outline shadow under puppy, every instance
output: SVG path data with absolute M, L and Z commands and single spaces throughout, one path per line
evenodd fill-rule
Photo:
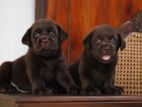
M 12 62 L 5 62 L 1 65 L 0 70 L 0 91 L 3 92 L 15 92 L 13 91 L 22 92 L 31 92 L 32 90 L 32 93 L 41 95 L 44 94 L 52 94 L 54 91 L 55 93 L 59 91 L 58 89 L 62 89 L 61 86 L 66 92 L 71 93 L 76 92 L 76 86 L 70 76 L 66 66 L 65 64 L 65 60 L 63 54 L 61 50 L 61 43 L 65 40 L 67 39 L 67 33 L 59 26 L 51 20 L 42 19 L 37 21 L 27 30 L 27 31 L 22 39 L 22 43 L 28 46 L 29 48 L 27 54 L 23 56 Z
M 69 65 L 68 69 L 69 69 L 71 75 L 78 85 L 81 86 L 82 90 L 81 94 L 94 95 L 119 95 L 121 94 L 123 89 L 120 87 L 114 86 L 115 67 L 117 63 L 118 58 L 117 53 L 119 49 L 119 47 L 122 51 L 125 47 L 125 43 L 123 39 L 122 39 L 120 35 L 114 28 L 109 25 L 105 24 L 95 27 L 95 28 L 93 31 L 88 34 L 83 43 L 84 45 L 84 50 L 80 58 L 73 63 Z

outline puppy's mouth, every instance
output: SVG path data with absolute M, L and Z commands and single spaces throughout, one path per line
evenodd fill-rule
M 50 45 L 46 46 L 42 46 L 44 45 L 40 46 L 39 45 L 36 47 L 34 47 L 34 50 L 36 54 L 43 56 L 49 56 L 47 57 L 52 56 L 54 56 L 55 53 L 56 55 L 58 48 L 57 44 L 55 47 L 55 45 L 49 46 Z
M 103 55 L 101 59 L 105 61 L 109 61 L 111 59 L 111 55 Z
M 49 50 L 57 50 L 58 49 L 58 45 L 56 44 L 51 44 L 47 45 L 42 45 L 41 47 L 42 51 L 46 50 L 44 51 Z
M 102 63 L 106 64 L 111 62 L 113 58 L 113 56 L 109 54 L 106 54 L 98 56 L 95 58 L 101 63 Z
M 111 47 L 107 46 L 108 47 L 103 47 L 101 50 L 101 54 L 99 56 L 101 60 L 105 63 L 107 63 L 111 61 L 112 61 L 113 57 L 114 57 L 115 53 L 113 49 Z
M 42 56 L 54 56 L 54 53 L 55 55 L 57 51 L 55 50 L 43 50 L 37 53 Z

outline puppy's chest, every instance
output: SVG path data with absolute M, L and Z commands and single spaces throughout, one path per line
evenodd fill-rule
M 90 74 L 91 80 L 96 82 L 99 81 L 100 82 L 105 80 L 106 76 L 104 73 L 97 71 L 99 70 L 93 69 L 92 69 Z
M 96 84 L 103 85 L 104 83 L 105 82 L 109 80 L 112 76 L 114 72 L 114 70 L 112 69 L 103 69 L 105 68 L 101 69 L 99 69 L 95 68 L 91 70 L 90 76 L 92 81 Z
M 42 79 L 47 81 L 51 81 L 55 78 L 56 74 L 55 76 L 56 72 L 56 69 L 55 71 L 56 65 L 55 63 L 45 63 L 44 66 L 41 67 L 40 74 L 40 78 L 42 78 Z

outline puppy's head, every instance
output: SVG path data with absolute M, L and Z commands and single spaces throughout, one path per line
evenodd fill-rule
M 27 31 L 23 37 L 22 39 L 22 43 L 29 46 L 31 48 L 33 48 L 34 52 L 37 54 L 45 56 L 49 56 L 53 54 L 60 48 L 60 44 L 65 40 L 67 39 L 67 34 L 61 27 L 51 20 L 42 19 L 37 21 L 27 30 Z
M 112 27 L 108 25 L 104 24 L 105 25 L 100 25 L 96 27 L 93 31 L 88 34 L 84 41 L 84 45 L 87 50 L 87 51 L 91 52 L 91 53 L 95 59 L 99 61 L 101 63 L 108 63 L 112 61 L 113 61 L 113 60 L 116 56 L 117 52 L 119 48 L 122 50 L 125 48 L 125 44 L 124 40 L 123 40 L 118 32 Z

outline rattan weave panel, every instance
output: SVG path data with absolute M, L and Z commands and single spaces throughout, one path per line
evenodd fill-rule
M 119 59 L 116 69 L 116 71 L 115 84 L 120 86 L 124 87 L 124 95 L 142 95 L 142 33 L 133 33 L 130 35 L 125 39 L 126 43 L 126 48 L 122 51 L 118 51 Z

